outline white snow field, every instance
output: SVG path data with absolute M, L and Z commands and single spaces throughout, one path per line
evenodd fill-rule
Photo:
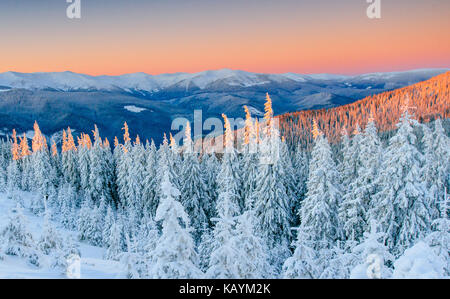
M 58 232 L 65 238 L 72 236 L 74 241 L 78 246 L 81 253 L 81 279 L 104 279 L 125 278 L 124 268 L 119 262 L 102 259 L 105 249 L 93 246 L 82 242 L 78 242 L 76 237 L 77 233 L 73 231 L 68 231 L 55 221 L 52 221 L 53 226 L 57 228 Z M 4 255 L 0 262 L 0 279 L 58 279 L 67 278 L 64 269 L 58 268 L 53 268 L 48 265 L 48 261 L 44 260 L 42 266 L 38 267 L 31 265 L 24 259 L 16 256 Z M 44 217 L 40 217 L 33 214 L 26 208 L 22 210 L 27 222 L 27 227 L 32 234 L 34 240 L 38 240 L 42 232 L 44 223 Z M 7 198 L 6 193 L 0 193 L 0 231 L 6 226 L 9 220 L 10 210 L 16 206 L 14 200 Z M 27 202 L 33 195 L 22 191 L 21 194 L 25 199 L 25 204 L 27 207 Z

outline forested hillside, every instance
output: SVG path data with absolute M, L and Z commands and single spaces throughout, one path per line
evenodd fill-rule
M 107 139 L 102 139 L 96 126 L 92 134 L 81 134 L 76 143 L 70 128 L 64 131 L 61 152 L 54 139 L 50 145 L 36 122 L 31 147 L 25 134 L 0 142 L 0 189 L 17 207 L 11 211 L 7 225 L 0 228 L 0 260 L 13 256 L 23 258 L 34 267 L 42 267 L 42 260 L 51 260 L 51 267 L 67 267 L 67 256 L 77 251 L 60 240 L 58 229 L 47 224 L 51 218 L 66 229 L 76 231 L 80 242 L 106 248 L 104 259 L 122 263 L 128 278 L 441 278 L 449 276 L 448 190 L 450 181 L 450 142 L 439 118 L 430 126 L 421 123 L 415 118 L 426 119 L 425 110 L 449 112 L 442 97 L 448 100 L 448 74 L 427 83 L 430 87 L 421 89 L 424 96 L 436 99 L 430 102 L 419 99 L 419 89 L 393 93 L 391 99 L 396 106 L 366 105 L 373 109 L 357 115 L 365 106 L 359 104 L 347 113 L 348 122 L 355 122 L 356 129 L 350 134 L 339 121 L 339 113 L 324 112 L 329 129 L 322 130 L 317 122 L 324 126 L 324 119 L 312 117 L 304 121 L 312 124 L 311 150 L 305 151 L 301 142 L 291 150 L 277 128 L 269 95 L 266 102 L 264 120 L 259 124 L 247 113 L 241 151 L 235 149 L 235 136 L 227 116 L 223 115 L 225 128 L 223 153 L 219 154 L 195 152 L 190 128 L 187 124 L 182 147 L 165 137 L 158 150 L 154 142 L 143 143 L 138 136 L 132 138 L 125 122 L 121 140 L 115 139 L 113 149 Z M 26 226 L 22 208 L 44 217 L 46 225 L 40 238 L 33 237 Z M 395 125 L 397 129 L 386 145 L 381 142 L 377 127 L 391 128 Z M 333 152 L 325 132 L 336 140 L 339 131 L 342 142 L 337 153 Z M 392 120 L 392 125 L 385 122 L 382 115 Z M 397 114 L 397 120 L 386 112 Z
M 300 143 L 305 146 L 312 142 L 312 135 L 310 134 L 312 127 L 312 119 L 316 119 L 319 127 L 332 143 L 340 140 L 341 133 L 343 128 L 352 133 L 358 125 L 363 128 L 372 114 L 378 128 L 381 132 L 393 130 L 401 114 L 405 99 L 409 99 L 408 105 L 414 108 L 415 118 L 421 122 L 426 122 L 439 118 L 448 118 L 450 114 L 450 71 L 442 74 L 423 82 L 392 91 L 370 96 L 354 103 L 330 109 L 312 110 L 284 114 L 279 117 L 280 121 L 281 133 L 290 144 L 296 145 Z

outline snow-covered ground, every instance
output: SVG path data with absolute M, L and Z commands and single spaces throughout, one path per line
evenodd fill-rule
M 125 278 L 123 267 L 119 262 L 104 260 L 103 257 L 105 249 L 98 247 L 92 246 L 82 242 L 77 242 L 76 232 L 66 230 L 56 222 L 52 222 L 53 226 L 57 228 L 60 234 L 65 238 L 72 236 L 77 243 L 81 254 L 81 278 L 92 279 L 119 278 Z M 9 278 L 43 278 L 52 279 L 67 278 L 63 270 L 46 266 L 45 263 L 42 267 L 38 267 L 31 265 L 25 260 L 19 257 L 6 255 L 3 260 L 0 260 L 0 279 Z M 25 208 L 23 211 L 27 221 L 27 227 L 35 240 L 39 239 L 43 229 L 44 219 L 33 214 Z M 9 220 L 9 212 L 17 205 L 12 199 L 8 199 L 5 193 L 0 193 L 0 232 L 6 226 Z M 28 193 L 23 193 L 27 199 L 33 195 Z

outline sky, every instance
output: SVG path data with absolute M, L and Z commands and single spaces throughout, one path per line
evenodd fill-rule
M 0 0 L 0 71 L 35 72 L 70 71 L 95 75 L 115 75 L 138 72 L 153 74 L 183 72 L 194 72 L 226 68 L 265 73 L 328 73 L 349 74 L 429 68 L 450 67 L 450 0 L 381 0 L 381 19 L 369 19 L 365 13 L 369 4 L 364 0 L 153 0 L 81 0 L 81 19 L 69 19 L 66 15 L 66 9 L 70 4 L 63 0 Z

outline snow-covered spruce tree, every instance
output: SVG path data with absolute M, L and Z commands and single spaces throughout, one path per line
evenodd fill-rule
M 82 133 L 80 138 L 78 139 L 77 158 L 79 170 L 80 178 L 80 183 L 81 191 L 88 196 L 90 196 L 94 200 L 91 195 L 89 191 L 90 191 L 90 175 L 91 171 L 90 162 L 90 153 L 92 145 L 89 135 Z
M 363 233 L 368 230 L 368 212 L 372 199 L 376 192 L 376 186 L 375 182 L 379 169 L 382 149 L 373 117 L 371 116 L 363 134 L 359 134 L 354 137 L 353 141 L 358 148 L 357 152 L 358 166 L 355 177 L 349 183 L 343 197 L 343 201 L 339 209 L 339 214 L 345 234 L 346 238 L 353 241 L 359 241 L 363 237 Z
M 19 163 L 20 155 L 19 150 L 19 146 L 17 142 L 16 132 L 17 131 L 13 130 L 11 146 L 10 145 L 11 155 L 11 159 L 7 168 L 7 184 L 6 189 L 9 195 L 9 196 L 13 196 L 15 192 L 21 188 L 21 171 Z
M 169 135 L 169 142 L 170 140 L 169 147 L 170 148 L 169 155 L 169 166 L 175 174 L 179 174 L 181 171 L 182 164 L 182 160 L 181 151 L 179 145 L 170 132 Z M 172 178 L 172 183 L 177 189 L 181 188 L 179 175 L 177 175 Z
M 210 229 L 209 223 L 204 225 L 202 229 L 202 233 L 200 243 L 198 246 L 199 262 L 200 260 L 199 267 L 204 273 L 208 269 L 210 256 L 213 249 L 214 240 L 213 231 L 211 227 Z
M 126 244 L 127 251 L 119 254 L 119 258 L 120 262 L 124 265 L 125 274 L 128 279 L 134 279 L 145 278 L 147 273 L 147 266 L 142 256 L 137 252 L 136 248 L 136 244 L 135 240 L 126 233 L 125 236 Z
M 432 231 L 425 239 L 428 245 L 433 249 L 437 256 L 439 256 L 445 262 L 444 267 L 445 274 L 448 278 L 450 275 L 450 255 L 449 251 L 450 245 L 450 221 L 448 217 L 448 205 L 449 197 L 445 191 L 444 196 L 445 200 L 441 200 L 439 209 L 440 211 L 440 217 L 434 220 L 432 224 Z
M 39 267 L 41 263 L 41 256 L 36 246 L 36 244 L 29 230 L 21 207 L 18 204 L 16 208 L 11 210 L 8 225 L 0 232 L 0 253 L 3 254 L 17 256 L 24 258 L 31 264 Z
M 89 197 L 86 197 L 81 207 L 78 218 L 78 230 L 79 234 L 78 238 L 82 241 L 85 240 L 94 246 L 102 244 L 103 216 L 99 208 L 95 206 L 95 205 Z
M 356 246 L 352 249 L 352 254 L 353 258 L 350 278 L 356 279 L 379 278 L 390 278 L 393 270 L 386 266 L 389 261 L 393 262 L 394 258 L 390 253 L 388 249 L 384 244 L 385 234 L 378 231 L 379 224 L 373 219 L 370 228 L 370 232 L 365 232 L 361 243 Z
M 32 155 L 31 157 L 31 151 L 30 153 L 28 149 L 28 153 L 24 155 L 23 151 L 22 149 L 20 162 L 22 175 L 21 188 L 24 191 L 31 191 L 32 189 L 36 190 L 37 184 L 36 180 L 34 178 L 34 166 L 33 164 L 34 160 Z M 24 143 L 24 141 L 21 142 L 21 148 Z M 25 137 L 21 140 L 26 140 L 26 137 Z M 28 145 L 29 144 L 25 142 L 25 144 L 27 144 Z
M 111 205 L 107 205 L 106 212 L 104 220 L 104 225 L 102 231 L 102 244 L 108 245 L 110 236 L 111 235 L 112 225 L 117 222 L 116 221 L 116 217 Z
M 239 249 L 233 240 L 236 235 L 235 227 L 236 223 L 236 218 L 240 212 L 240 208 L 237 200 L 238 196 L 236 186 L 235 179 L 231 171 L 231 166 L 224 165 L 232 162 L 224 156 L 222 160 L 222 164 L 221 171 L 218 178 L 219 192 L 216 207 L 218 217 L 211 220 L 215 223 L 213 234 L 213 241 L 210 248 L 211 253 L 209 259 L 209 265 L 206 273 L 206 277 L 216 279 L 238 279 L 240 274 L 238 266 L 239 256 Z
M 241 183 L 236 164 L 239 164 L 235 148 L 234 147 L 234 139 L 230 124 L 228 118 L 224 115 L 223 115 L 225 122 L 225 128 L 224 141 L 225 145 L 224 152 L 222 159 L 221 167 L 218 174 L 216 179 L 217 185 L 218 198 L 217 203 L 219 202 L 221 194 L 228 194 L 233 204 L 233 207 L 237 207 L 236 214 L 240 214 L 241 209 L 242 199 L 240 195 L 240 189 Z
M 297 180 L 295 172 L 293 165 L 293 161 L 286 142 L 282 137 L 280 144 L 280 158 L 281 166 L 284 172 L 283 181 L 286 191 L 288 197 L 288 201 L 290 209 L 289 213 L 290 219 L 289 218 L 290 223 L 293 223 L 293 218 L 297 218 L 292 213 L 295 209 L 297 202 L 299 202 L 301 194 L 301 189 L 296 184 L 296 180 Z
M 150 147 L 145 151 L 147 151 L 145 167 L 145 170 L 143 174 L 143 185 L 142 196 L 145 207 L 144 208 L 145 212 L 155 216 L 158 203 L 157 194 L 156 194 L 158 189 L 157 184 L 156 175 L 157 177 L 157 162 L 158 164 L 157 156 L 157 152 L 155 144 L 152 139 Z
M 77 149 L 75 145 L 74 139 L 70 128 L 68 128 L 67 131 L 63 130 L 63 141 L 61 157 L 62 171 L 64 178 L 65 182 L 72 184 L 74 188 L 78 191 L 80 190 L 80 177 L 78 164 L 77 157 Z
M 20 189 L 21 183 L 21 174 L 19 166 L 19 161 L 15 160 L 11 160 L 8 167 L 7 168 L 7 180 L 6 191 L 8 192 L 9 196 L 13 196 L 13 195 L 16 191 Z
M 32 142 L 32 147 L 33 151 L 32 158 L 32 163 L 34 171 L 34 177 L 35 185 L 33 190 L 37 191 L 39 196 L 35 197 L 31 204 L 31 208 L 34 213 L 39 213 L 44 211 L 44 202 L 51 203 L 56 202 L 57 193 L 55 184 L 56 178 L 56 172 L 52 165 L 50 155 L 45 137 L 42 134 L 37 123 L 34 123 L 34 136 Z
M 201 165 L 202 169 L 202 174 L 207 187 L 208 197 L 210 198 L 210 202 L 206 203 L 207 204 L 206 211 L 208 220 L 214 217 L 216 210 L 215 206 L 217 199 L 217 179 L 218 173 L 220 169 L 220 165 L 218 161 L 215 153 L 208 154 L 203 152 Z
M 120 258 L 120 255 L 123 251 L 122 252 L 123 244 L 122 229 L 120 225 L 120 224 L 115 221 L 111 224 L 109 231 L 108 239 L 107 239 L 105 245 L 106 243 L 107 249 L 104 258 L 110 260 L 117 260 L 117 262 Z
M 180 192 L 171 184 L 169 173 L 169 165 L 167 164 L 160 170 L 164 173 L 161 184 L 161 190 L 162 192 L 160 202 L 156 214 L 155 220 L 162 223 L 162 232 L 151 255 L 153 264 L 150 267 L 149 278 L 181 279 L 198 278 L 202 277 L 202 272 L 197 268 L 198 260 L 193 239 L 190 233 L 189 221 L 189 217 L 180 202 L 175 199 L 180 197 Z
M 7 181 L 7 168 L 2 164 L 4 164 L 3 161 L 0 161 L 0 192 L 4 192 L 6 191 Z M 1 160 L 1 156 L 0 158 Z
M 266 241 L 269 247 L 271 259 L 271 263 L 276 269 L 280 269 L 284 261 L 290 254 L 289 248 L 291 234 L 289 222 L 291 219 L 291 209 L 290 200 L 283 179 L 286 174 L 284 170 L 283 160 L 280 156 L 281 152 L 281 140 L 273 118 L 273 114 L 270 97 L 267 95 L 264 135 L 259 148 L 260 161 L 259 162 L 259 175 L 257 179 L 255 194 L 256 201 L 254 202 L 255 215 L 257 222 L 256 226 L 260 234 Z
M 307 191 L 306 185 L 308 177 L 309 169 L 309 161 L 307 152 L 302 150 L 300 144 L 298 144 L 295 154 L 294 161 L 295 181 L 297 192 L 298 197 L 293 203 L 293 208 L 292 215 L 299 215 L 301 203 L 304 199 Z M 294 216 L 293 221 L 294 226 L 300 225 L 299 218 Z
M 297 231 L 297 239 L 295 243 L 295 250 L 293 255 L 286 260 L 283 266 L 282 274 L 283 278 L 292 279 L 313 279 L 319 277 L 322 269 L 320 269 L 318 261 L 319 256 L 317 251 L 314 249 L 314 245 L 312 241 L 310 236 L 300 228 Z
M 137 136 L 136 140 L 132 149 L 131 152 L 132 163 L 128 175 L 128 187 L 127 200 L 128 204 L 127 208 L 129 209 L 133 208 L 138 218 L 140 218 L 143 216 L 144 204 L 142 193 L 143 189 L 144 176 L 146 159 L 145 153 L 145 149 L 140 141 L 139 136 Z
M 413 133 L 412 120 L 407 108 L 405 108 L 403 113 L 397 126 L 398 130 L 395 136 L 390 139 L 389 145 L 385 151 L 379 174 L 376 181 L 378 192 L 373 198 L 372 203 L 372 207 L 369 213 L 369 219 L 373 219 L 378 220 L 382 227 L 381 228 L 386 234 L 386 244 L 394 255 L 400 255 L 407 248 L 413 245 L 416 240 L 423 237 L 430 228 L 431 223 L 430 214 L 430 207 L 427 205 L 425 185 L 421 176 L 421 165 L 423 158 L 421 154 L 415 146 L 416 137 Z
M 437 119 L 434 124 L 435 128 L 433 133 L 426 125 L 422 125 L 424 133 L 423 141 L 425 149 L 424 150 L 424 158 L 423 175 L 429 192 L 427 198 L 432 209 L 432 218 L 435 219 L 439 217 L 439 202 L 444 201 L 444 189 L 450 187 L 450 142 L 442 126 L 441 120 Z
M 185 129 L 185 133 L 183 157 L 180 179 L 181 202 L 185 210 L 188 214 L 191 220 L 191 225 L 194 230 L 194 239 L 197 243 L 200 241 L 203 225 L 208 222 L 207 215 L 207 205 L 210 201 L 209 195 L 207 191 L 207 187 L 203 177 L 199 161 L 198 156 L 194 151 L 189 122 L 188 122 Z
M 156 247 L 159 237 L 159 230 L 157 225 L 155 221 L 148 211 L 142 216 L 141 223 L 139 227 L 139 230 L 136 236 L 137 246 L 137 251 L 141 253 L 147 260 L 146 264 L 151 266 L 152 262 L 151 261 L 153 257 L 150 256 L 146 253 L 152 252 Z
M 0 139 L 0 192 L 2 192 L 6 191 L 7 181 L 7 168 L 11 159 L 9 152 L 10 152 L 10 144 L 4 140 Z
M 9 141 L 7 141 L 0 139 L 0 192 L 5 191 L 6 191 L 7 183 L 7 169 L 9 164 L 12 159 L 11 150 L 11 145 Z
M 315 121 L 313 125 L 314 128 L 313 133 L 315 140 L 315 144 L 311 154 L 309 177 L 308 177 L 306 198 L 302 203 L 300 212 L 301 222 L 300 230 L 304 236 L 309 238 L 308 243 L 319 255 L 319 263 L 327 262 L 320 258 L 322 251 L 326 254 L 335 246 L 335 242 L 340 239 L 342 235 L 337 212 L 342 195 L 339 183 L 339 175 L 334 161 L 332 157 L 331 149 L 326 137 L 320 132 Z M 323 269 L 327 266 L 322 264 Z
M 116 171 L 118 194 L 121 206 L 126 207 L 130 204 L 128 198 L 129 194 L 132 194 L 129 191 L 129 182 L 131 167 L 133 162 L 131 153 L 132 145 L 130 137 L 129 130 L 127 123 L 125 121 L 123 129 L 124 133 L 124 144 L 122 145 L 118 144 L 116 147 L 117 153 L 115 151 L 116 159 Z
M 342 140 L 343 145 L 342 154 L 343 158 L 342 162 L 338 165 L 338 169 L 340 173 L 341 183 L 343 187 L 344 193 L 348 193 L 350 189 L 351 184 L 355 179 L 357 177 L 357 173 L 361 165 L 360 152 L 360 142 L 362 137 L 360 128 L 358 123 L 355 130 L 353 133 L 353 137 L 350 141 L 347 132 L 344 128 L 342 135 Z
M 238 217 L 236 228 L 236 234 L 233 238 L 233 247 L 238 249 L 239 253 L 236 262 L 239 279 L 254 279 L 269 278 L 273 277 L 274 273 L 273 269 L 269 262 L 269 254 L 267 249 L 267 245 L 264 239 L 259 236 L 255 229 L 256 218 L 253 211 L 247 211 Z
M 330 249 L 325 249 L 320 252 L 321 259 L 327 260 L 326 265 L 319 277 L 321 279 L 348 279 L 350 275 L 350 271 L 349 266 L 351 263 L 352 258 L 352 254 L 349 253 L 349 249 L 346 242 L 338 240 L 334 246 Z
M 109 155 L 111 155 L 110 149 L 106 147 L 103 143 L 100 137 L 98 128 L 99 127 L 95 126 L 94 135 L 94 143 L 89 153 L 89 164 L 90 168 L 88 189 L 86 190 L 94 200 L 94 202 L 98 202 L 102 195 L 106 197 L 106 200 L 109 204 L 112 200 L 112 192 L 111 188 L 112 184 L 112 172 L 111 165 L 108 160 L 110 159 Z
M 249 110 L 247 106 L 244 106 L 246 114 L 245 126 L 244 131 L 243 150 L 241 162 L 242 172 L 242 191 L 244 203 L 244 210 L 248 211 L 254 209 L 255 194 L 258 172 L 259 163 L 257 151 L 258 149 L 256 130 Z
M 63 239 L 55 227 L 51 224 L 50 219 L 50 212 L 46 207 L 44 217 L 44 225 L 42 233 L 39 239 L 37 244 L 39 249 L 43 254 L 51 256 L 53 258 L 61 253 L 64 249 L 64 241 Z
M 78 198 L 74 187 L 69 183 L 65 183 L 59 187 L 56 208 L 58 209 L 60 222 L 65 228 L 73 230 L 77 228 L 77 219 L 76 221 L 77 213 L 77 206 Z
M 150 215 L 153 217 L 156 215 L 156 210 L 159 205 L 159 201 L 160 201 L 163 193 L 161 189 L 161 185 L 164 173 L 161 170 L 168 166 L 168 173 L 170 182 L 174 182 L 177 181 L 178 174 L 175 171 L 174 165 L 172 160 L 173 156 L 173 153 L 170 149 L 167 138 L 165 133 L 164 135 L 163 142 L 160 146 L 158 153 L 157 168 L 156 175 L 154 179 L 154 184 L 156 187 L 156 197 L 154 202 L 150 203 L 150 210 L 155 212 Z M 175 183 L 173 183 L 176 188 L 178 188 Z

